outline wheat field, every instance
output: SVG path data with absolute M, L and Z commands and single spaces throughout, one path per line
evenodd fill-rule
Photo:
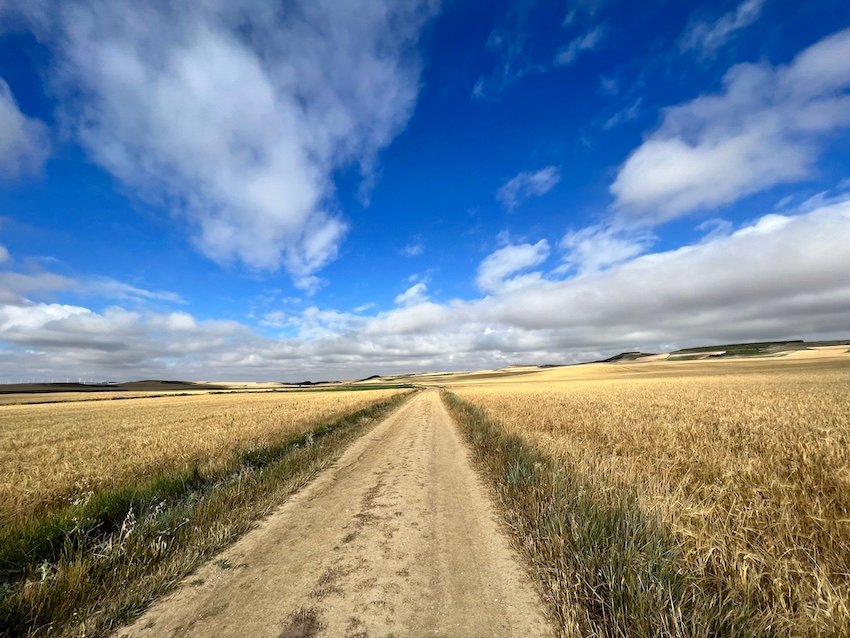
M 700 575 L 705 583 L 716 583 L 716 596 L 728 596 L 752 612 L 752 628 L 771 635 L 850 635 L 850 357 L 812 362 L 811 358 L 777 364 L 745 361 L 666 364 L 647 376 L 626 366 L 591 366 L 569 374 L 582 376 L 571 381 L 538 381 L 524 376 L 522 381 L 452 387 L 452 393 L 479 407 L 506 430 L 555 459 L 563 468 L 582 477 L 601 492 L 624 489 L 635 492 L 642 511 L 661 520 L 680 545 L 686 571 Z
M 322 422 L 331 420 L 397 394 L 398 390 L 373 390 L 369 391 L 346 391 L 203 395 L 130 399 L 119 401 L 88 401 L 30 405 L 1 405 L 0 411 L 0 524 L 19 522 L 52 506 L 83 498 L 91 492 L 124 484 L 161 472 L 181 469 L 197 464 L 207 468 L 229 460 L 235 450 L 276 443 L 286 436 L 305 431 Z
M 58 403 L 73 402 L 84 402 L 114 400 L 124 400 L 134 398 L 151 398 L 169 396 L 203 395 L 210 394 L 209 390 L 179 390 L 175 391 L 110 391 L 88 392 L 54 392 L 32 393 L 10 393 L 0 394 L 0 406 L 11 405 Z

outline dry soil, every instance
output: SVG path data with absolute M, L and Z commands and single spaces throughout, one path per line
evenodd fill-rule
M 328 470 L 220 556 L 187 579 L 175 592 L 157 603 L 131 626 L 117 632 L 116 636 L 312 637 L 447 636 L 457 637 L 546 636 L 554 634 L 537 591 L 501 528 L 489 494 L 471 467 L 467 451 L 436 391 L 422 392 L 359 440 Z

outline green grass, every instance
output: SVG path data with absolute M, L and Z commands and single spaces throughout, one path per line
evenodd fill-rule
M 518 437 L 509 434 L 479 408 L 445 391 L 444 400 L 472 447 L 476 459 L 496 490 L 512 532 L 532 563 L 564 636 L 574 635 L 614 637 L 721 636 L 741 637 L 759 635 L 750 622 L 750 612 L 739 593 L 725 589 L 721 579 L 706 579 L 688 571 L 675 536 L 659 520 L 643 511 L 634 492 L 624 486 L 603 486 L 537 450 Z
M 136 486 L 127 486 L 97 494 L 85 503 L 49 513 L 18 528 L 0 530 L 0 636 L 98 636 L 136 615 L 156 598 L 251 527 L 253 523 L 335 460 L 350 442 L 400 404 L 409 394 L 385 400 L 272 446 L 234 451 L 231 463 L 209 474 L 197 469 L 163 475 Z
M 793 341 L 763 342 L 757 342 L 694 347 L 677 350 L 671 354 L 682 354 L 701 353 L 725 350 L 727 355 L 733 355 L 758 354 L 772 349 L 785 347 L 801 349 L 811 344 L 798 340 Z

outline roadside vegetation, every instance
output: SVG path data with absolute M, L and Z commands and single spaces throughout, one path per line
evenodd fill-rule
M 566 635 L 621 636 L 850 636 L 850 411 L 850 371 L 844 366 L 816 371 L 786 367 L 775 374 L 737 374 L 729 367 L 726 375 L 597 380 L 571 383 L 504 384 L 453 389 L 445 398 L 502 501 L 517 539 L 528 553 Z
M 73 411 L 36 421 L 31 413 L 58 406 L 19 406 L 32 410 L 18 422 L 22 439 L 31 441 L 30 447 L 18 442 L 19 463 L 50 463 L 61 490 L 46 489 L 51 472 L 40 474 L 24 497 L 10 498 L 16 483 L 4 484 L 5 498 L 0 536 L 0 635 L 96 636 L 133 617 L 200 564 L 250 528 L 254 522 L 335 460 L 350 441 L 401 403 L 409 393 L 383 391 L 300 395 L 188 397 L 143 402 L 123 401 L 117 413 L 92 404 L 66 404 L 61 409 Z M 67 488 L 75 482 L 62 481 L 66 468 L 84 488 L 74 499 Z M 0 430 L 6 437 L 16 421 L 7 417 Z M 0 470 L 8 470 L 10 459 L 2 458 Z M 28 468 L 14 467 L 21 478 Z M 31 451 L 42 446 L 45 457 Z M 41 435 L 28 431 L 41 425 Z M 13 408 L 0 410 L 0 419 Z

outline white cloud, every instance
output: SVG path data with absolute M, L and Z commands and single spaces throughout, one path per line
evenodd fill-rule
M 0 263 L 3 263 L 9 260 L 10 258 L 8 250 L 5 246 L 1 245 L 0 246 Z
M 340 333 L 350 330 L 357 326 L 362 326 L 365 322 L 364 318 L 351 313 L 319 308 L 315 306 L 310 306 L 302 311 L 300 315 L 294 314 L 290 316 L 289 324 L 297 329 L 299 338 L 308 341 L 314 341 L 328 338 L 336 339 Z
M 158 290 L 150 290 L 122 282 L 109 277 L 91 277 L 79 279 L 68 277 L 44 270 L 22 272 L 6 269 L 0 271 L 0 304 L 21 305 L 29 304 L 31 298 L 41 298 L 59 293 L 70 293 L 85 297 L 94 297 L 111 301 L 128 302 L 136 304 L 162 303 L 167 304 L 186 304 L 185 300 L 177 293 Z
M 565 28 L 570 26 L 578 20 L 582 16 L 586 16 L 591 18 L 597 14 L 607 0 L 573 0 L 570 4 L 571 8 L 567 13 L 562 21 L 561 26 Z
M 474 84 L 471 97 L 479 100 L 494 97 L 528 74 L 542 72 L 546 68 L 533 62 L 526 50 L 531 31 L 526 23 L 529 6 L 518 4 L 509 10 L 502 23 L 491 31 L 485 45 L 486 51 L 496 57 L 496 65 L 490 73 L 479 77 Z
M 420 304 L 427 301 L 427 284 L 424 282 L 420 282 L 411 286 L 406 290 L 395 297 L 395 302 L 397 305 L 406 306 Z
M 192 332 L 198 329 L 198 323 L 194 317 L 190 314 L 185 312 L 174 312 L 162 315 L 156 315 L 151 318 L 151 325 L 157 327 L 173 332 L 179 333 L 184 332 Z
M 794 217 L 769 215 L 731 235 L 666 252 L 645 255 L 597 274 L 519 291 L 489 302 L 491 315 L 520 328 L 567 329 L 578 340 L 583 329 L 597 341 L 603 335 L 641 335 L 646 342 L 666 339 L 735 337 L 740 338 L 847 330 L 841 315 L 850 309 L 850 262 L 841 250 L 850 229 L 850 201 Z
M 0 302 L 0 380 L 19 379 L 22 369 L 30 379 L 63 376 L 124 379 L 152 377 L 274 379 L 356 378 L 379 372 L 431 369 L 496 367 L 518 362 L 559 362 L 591 358 L 633 349 L 651 350 L 704 343 L 803 337 L 847 337 L 847 318 L 850 314 L 850 265 L 845 244 L 850 232 L 850 199 L 803 213 L 763 216 L 752 223 L 674 250 L 644 254 L 575 276 L 555 280 L 554 274 L 524 273 L 542 264 L 549 246 L 544 242 L 506 246 L 483 260 L 479 274 L 485 278 L 485 297 L 441 303 L 421 301 L 369 316 L 313 307 L 273 317 L 287 328 L 287 336 L 265 337 L 233 321 L 203 321 L 185 312 L 162 313 L 113 307 L 99 312 L 80 306 L 25 301 Z M 594 235 L 620 237 L 613 229 L 597 228 Z M 524 285 L 511 285 L 525 276 Z
M 377 306 L 374 302 L 368 302 L 359 305 L 354 308 L 353 312 L 358 314 L 363 313 Z
M 38 172 L 48 156 L 50 143 L 47 128 L 41 121 L 26 116 L 20 111 L 8 84 L 0 77 L 0 178 L 13 179 Z
M 580 230 L 567 232 L 560 241 L 560 247 L 565 251 L 564 264 L 568 269 L 577 268 L 580 273 L 594 272 L 631 259 L 643 253 L 656 240 L 655 236 L 646 231 L 626 231 L 607 226 L 591 226 Z
M 602 42 L 607 32 L 605 25 L 598 25 L 586 33 L 574 39 L 557 53 L 554 60 L 555 66 L 567 66 L 573 63 L 582 53 L 593 50 Z
M 680 51 L 699 50 L 702 56 L 707 57 L 712 55 L 732 38 L 735 33 L 753 24 L 760 16 L 766 0 L 744 0 L 736 9 L 725 14 L 714 22 L 707 22 L 703 21 L 693 22 L 682 35 L 679 41 Z
M 561 26 L 565 28 L 571 26 L 576 20 L 578 16 L 578 12 L 577 8 L 574 8 L 567 12 L 567 13 L 562 21 Z
M 283 328 L 287 326 L 289 315 L 285 311 L 276 310 L 264 314 L 262 319 L 258 323 L 264 327 L 277 328 Z
M 129 284 L 107 277 L 92 277 L 79 283 L 75 288 L 78 293 L 114 300 L 136 302 L 158 302 L 182 304 L 187 303 L 179 294 L 167 291 L 153 291 Z
M 640 115 L 643 103 L 643 97 L 639 97 L 639 98 L 614 114 L 606 121 L 603 127 L 606 131 L 610 129 L 635 119 Z
M 27 303 L 22 305 L 4 305 L 0 310 L 0 332 L 7 335 L 17 330 L 24 329 L 28 331 L 40 329 L 51 322 L 63 320 L 75 316 L 92 314 L 90 310 L 82 307 L 58 304 L 35 304 Z
M 394 344 L 398 336 L 405 337 L 411 335 L 415 335 L 421 339 L 422 335 L 428 334 L 439 328 L 444 328 L 447 322 L 451 319 L 452 313 L 447 306 L 428 301 L 425 301 L 380 314 L 366 324 L 363 333 L 381 341 L 386 338 L 386 344 L 380 349 L 386 349 L 388 344 Z M 396 352 L 406 357 L 415 357 L 416 349 L 412 344 L 405 345 L 404 341 L 400 341 L 395 348 Z M 376 344 L 372 340 L 372 348 Z
M 719 237 L 729 235 L 733 229 L 733 224 L 728 220 L 720 218 L 710 218 L 697 225 L 696 229 L 704 233 L 703 241 L 713 240 Z
M 420 241 L 416 241 L 405 245 L 401 251 L 401 254 L 406 257 L 412 257 L 421 256 L 424 252 L 424 244 Z
M 23 369 L 31 376 L 47 369 L 77 376 L 120 374 L 134 379 L 156 370 L 163 376 L 177 357 L 183 366 L 192 367 L 198 359 L 209 361 L 228 357 L 241 346 L 255 338 L 245 328 L 232 322 L 213 321 L 199 322 L 186 313 L 138 313 L 114 306 L 99 314 L 83 307 L 30 302 L 16 306 L 0 306 L 0 339 L 11 345 L 20 344 L 24 350 L 6 350 L 10 358 L 8 367 L 3 366 L 2 373 L 6 378 L 17 376 Z M 203 372 L 203 365 L 197 365 L 196 372 Z M 14 369 L 25 360 L 27 365 Z
M 27 296 L 32 295 L 48 294 L 67 289 L 75 285 L 76 281 L 60 275 L 48 272 L 35 272 L 25 273 L 10 271 L 0 271 L 0 303 L 6 303 L 13 304 L 17 303 Z
M 620 83 L 620 79 L 616 76 L 607 76 L 603 74 L 599 79 L 599 93 L 604 96 L 614 96 L 620 93 L 621 88 Z
M 499 188 L 496 194 L 497 199 L 509 210 L 513 210 L 526 200 L 532 197 L 541 196 L 545 194 L 555 187 L 560 180 L 560 169 L 555 166 L 549 166 L 536 171 L 523 171 L 506 182 Z
M 741 64 L 733 67 L 725 74 L 722 93 L 698 97 L 691 101 L 665 110 L 661 126 L 623 163 L 611 188 L 623 217 L 644 222 L 659 223 L 696 209 L 713 208 L 778 184 L 802 180 L 814 174 L 817 160 L 830 135 L 850 126 L 850 66 L 845 61 L 850 58 L 850 30 L 844 30 L 820 41 L 797 55 L 789 65 L 774 67 L 764 64 Z
M 508 245 L 497 250 L 486 257 L 479 266 L 476 281 L 479 288 L 484 292 L 493 293 L 515 288 L 540 280 L 540 273 L 531 273 L 523 275 L 515 274 L 539 265 L 545 261 L 549 254 L 549 243 L 545 240 L 541 240 L 534 244 L 529 243 Z
M 414 48 L 421 28 L 437 8 L 433 0 L 305 1 L 286 4 L 285 8 L 259 0 L 182 3 L 113 3 L 106 0 L 78 0 L 34 11 L 28 3 L 16 2 L 19 12 L 30 14 L 33 30 L 54 52 L 53 78 L 65 102 L 61 113 L 95 161 L 146 198 L 161 201 L 186 215 L 194 228 L 193 239 L 203 253 L 221 264 L 238 261 L 257 269 L 287 268 L 297 284 L 309 289 L 318 285 L 314 273 L 335 257 L 347 227 L 334 206 L 333 173 L 341 167 L 357 164 L 368 178 L 377 155 L 408 122 L 418 95 L 420 64 Z

